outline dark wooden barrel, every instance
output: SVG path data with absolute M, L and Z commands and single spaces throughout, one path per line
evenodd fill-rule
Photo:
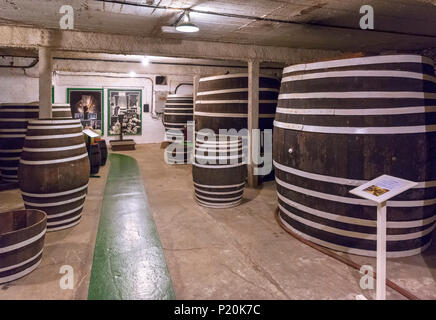
M 70 104 L 53 104 L 52 107 L 52 117 L 55 118 L 72 118 Z
M 435 225 L 436 193 L 436 88 L 433 63 L 430 59 L 415 55 L 391 55 L 338 60 L 285 67 L 275 122 L 273 153 L 281 221 L 290 229 L 315 243 L 340 251 L 368 256 L 376 255 L 376 208 L 372 202 L 354 196 L 348 192 L 357 186 L 384 174 L 418 182 L 418 186 L 388 201 L 387 254 L 391 257 L 409 256 L 420 252 L 429 246 Z
M 247 115 L 248 117 L 248 74 L 229 74 L 227 75 L 213 76 L 200 79 L 196 102 L 195 115 L 195 124 L 196 130 L 206 129 L 210 129 L 218 134 L 220 129 L 234 129 L 239 130 L 248 128 Z M 275 77 L 265 75 L 261 75 L 259 79 L 259 129 L 272 129 L 280 86 L 280 79 Z
M 47 230 L 52 231 L 59 230 L 71 227 L 79 223 L 87 191 L 90 168 L 87 150 L 84 141 L 80 119 L 41 119 L 29 121 L 28 129 L 20 162 L 19 171 L 19 184 L 26 209 L 39 209 L 45 211 L 47 215 Z
M 239 205 L 241 203 L 247 174 L 247 168 L 245 160 L 243 157 L 243 149 L 241 137 L 211 136 L 207 139 L 197 136 L 193 168 L 193 176 L 195 192 L 195 198 L 200 205 L 213 208 L 227 208 Z
M 39 110 L 38 103 L 17 103 L 13 104 L 0 104 L 0 171 L 1 179 L 6 182 L 18 182 L 18 167 L 26 133 L 28 120 L 38 118 L 39 114 Z
M 101 164 L 101 155 L 100 148 L 98 143 L 94 143 L 90 145 L 89 150 L 90 169 L 90 173 L 93 174 L 97 174 L 99 171 Z
M 43 211 L 37 210 L 23 210 L 19 211 L 7 212 L 0 213 L 0 284 L 12 281 L 22 277 L 28 274 L 37 268 L 41 261 L 43 251 L 47 219 L 46 215 Z
M 100 145 L 99 146 L 101 155 L 101 166 L 103 166 L 106 164 L 108 155 L 107 145 L 105 140 L 103 139 L 101 139 L 96 142 Z
M 187 125 L 187 121 L 193 121 L 193 96 L 191 95 L 170 94 L 167 98 L 164 111 L 163 120 L 166 132 L 166 139 L 169 141 L 173 140 L 173 137 L 181 137 L 181 132 Z

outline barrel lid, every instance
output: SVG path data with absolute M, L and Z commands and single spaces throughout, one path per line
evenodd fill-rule
M 314 70 L 319 69 L 341 67 L 357 65 L 371 64 L 392 63 L 419 63 L 428 64 L 434 66 L 433 60 L 427 57 L 421 55 L 413 54 L 397 54 L 393 55 L 383 55 L 351 58 L 339 59 L 324 61 L 301 64 L 292 65 L 284 68 L 283 73 L 287 73 L 292 72 Z
M 236 73 L 234 74 L 230 74 L 213 76 L 201 78 L 200 79 L 199 81 L 202 82 L 214 80 L 227 79 L 235 78 L 239 78 L 248 77 L 248 73 Z M 272 76 L 273 75 L 260 74 L 259 77 L 262 78 L 269 78 L 277 80 L 278 80 L 282 79 L 280 77 Z

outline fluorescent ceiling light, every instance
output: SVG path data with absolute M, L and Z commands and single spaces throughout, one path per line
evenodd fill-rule
M 179 23 L 176 27 L 176 30 L 180 32 L 190 33 L 197 32 L 199 31 L 199 27 L 194 24 L 190 21 L 189 12 L 185 12 L 183 22 Z
M 199 30 L 199 29 L 195 24 L 189 23 L 180 23 L 176 28 L 176 30 L 180 32 L 191 33 L 198 32 Z
M 136 75 L 137 74 L 133 71 L 132 70 L 129 74 L 130 77 L 135 77 Z

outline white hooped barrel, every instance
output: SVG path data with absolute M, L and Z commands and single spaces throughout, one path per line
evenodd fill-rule
M 53 104 L 52 107 L 52 117 L 55 118 L 72 118 L 70 104 Z
M 9 182 L 18 182 L 18 167 L 26 133 L 28 121 L 32 119 L 37 119 L 39 115 L 39 108 L 38 103 L 10 103 L 6 104 L 0 104 L 0 176 L 2 181 Z
M 26 209 L 39 209 L 45 211 L 47 215 L 47 231 L 55 231 L 71 227 L 79 223 L 87 192 L 90 168 L 89 158 L 83 136 L 80 120 L 72 119 L 41 119 L 29 121 L 28 129 L 20 162 L 19 173 L 19 184 Z
M 366 256 L 374 256 L 376 252 L 376 208 L 374 203 L 348 193 L 351 189 L 384 174 L 418 182 L 418 186 L 387 201 L 387 256 L 392 257 L 408 256 L 420 253 L 430 245 L 436 220 L 436 160 L 434 153 L 436 146 L 436 83 L 433 60 L 417 55 L 387 55 L 329 61 L 291 66 L 284 69 L 281 89 L 275 122 L 273 149 L 280 218 L 287 228 L 316 243 L 335 250 Z
M 248 73 L 241 73 L 239 74 L 230 74 L 207 77 L 199 79 L 199 86 L 197 94 L 195 113 L 195 126 L 197 131 L 204 129 L 212 129 L 216 134 L 220 134 L 219 129 L 236 129 L 237 131 L 248 128 Z M 261 130 L 266 129 L 272 129 L 280 86 L 280 79 L 274 76 L 260 75 L 259 80 L 259 127 Z
M 247 168 L 243 154 L 243 145 L 241 137 L 211 136 L 208 140 L 197 136 L 193 167 L 193 177 L 196 201 L 203 206 L 213 208 L 229 208 L 239 205 L 242 201 L 247 172 Z
M 166 137 L 168 141 L 172 141 L 174 137 L 181 137 L 181 133 L 187 125 L 187 121 L 193 121 L 193 95 L 169 94 L 167 98 L 164 111 L 163 119 L 166 132 Z

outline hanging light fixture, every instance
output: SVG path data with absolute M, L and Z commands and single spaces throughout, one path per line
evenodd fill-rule
M 192 23 L 190 20 L 189 12 L 185 11 L 184 13 L 183 22 L 179 23 L 176 27 L 176 30 L 180 32 L 190 33 L 197 32 L 199 31 L 199 27 Z

